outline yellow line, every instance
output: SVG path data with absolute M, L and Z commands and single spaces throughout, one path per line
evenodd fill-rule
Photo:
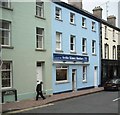
M 55 104 L 52 103 L 48 104 L 40 106 L 30 108 L 19 110 L 14 111 L 10 112 L 7 113 L 9 114 L 13 114 L 22 112 L 29 111 L 35 109 L 46 107 L 54 105 Z

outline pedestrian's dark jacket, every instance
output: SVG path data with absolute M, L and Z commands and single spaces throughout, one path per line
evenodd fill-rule
M 37 85 L 36 90 L 37 92 L 42 91 L 42 84 L 41 83 Z

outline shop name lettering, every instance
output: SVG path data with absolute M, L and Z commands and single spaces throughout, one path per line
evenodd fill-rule
M 77 56 L 73 55 L 75 56 L 67 55 L 63 55 L 55 54 L 53 55 L 54 59 L 54 60 L 61 61 L 59 60 L 64 61 L 81 61 L 88 62 L 89 61 L 88 56 Z

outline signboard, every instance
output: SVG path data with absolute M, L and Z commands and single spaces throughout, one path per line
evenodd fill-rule
M 59 54 L 53 53 L 53 60 L 56 61 L 68 61 L 79 62 L 77 61 L 82 62 L 88 62 L 89 61 L 89 57 L 87 56 L 75 55 L 63 54 Z

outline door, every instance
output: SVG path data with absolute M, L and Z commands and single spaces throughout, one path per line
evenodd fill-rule
M 97 70 L 97 66 L 95 66 L 94 69 L 94 87 L 98 87 L 98 81 Z
M 37 84 L 39 84 L 42 80 L 43 75 L 42 74 L 42 63 L 38 62 L 37 63 L 36 73 L 37 75 Z
M 72 90 L 75 91 L 76 89 L 76 69 L 72 69 Z

